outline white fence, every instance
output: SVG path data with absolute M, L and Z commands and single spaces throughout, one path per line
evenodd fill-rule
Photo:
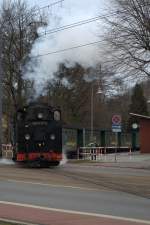
M 121 153 L 117 151 L 123 149 L 125 150 L 126 148 L 126 153 L 127 151 L 130 156 L 131 154 L 131 147 L 129 146 L 123 146 L 115 149 L 115 147 L 82 147 L 78 148 L 77 153 L 77 157 L 78 159 L 87 160 L 100 160 L 104 158 L 105 157 L 106 159 L 106 155 L 111 151 L 109 150 L 113 150 L 115 154 L 119 154 Z
M 11 159 L 13 156 L 13 146 L 10 144 L 2 144 L 2 157 L 5 158 Z

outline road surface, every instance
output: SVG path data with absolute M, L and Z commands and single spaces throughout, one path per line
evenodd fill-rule
M 120 184 L 124 181 L 123 177 L 125 177 L 125 182 L 128 177 L 128 183 L 134 183 L 136 188 L 139 181 L 149 179 L 149 171 L 139 171 L 139 176 L 135 170 L 120 170 L 117 175 L 117 170 L 113 169 L 108 169 L 104 171 L 104 167 L 99 173 L 96 167 L 88 167 L 84 166 L 67 165 L 57 169 L 45 169 L 41 170 L 37 169 L 33 169 L 19 168 L 15 166 L 0 166 L 0 217 L 10 219 L 16 219 L 20 221 L 25 221 L 40 224 L 51 224 L 55 225 L 72 224 L 72 225 L 105 224 L 150 224 L 150 217 L 149 213 L 150 209 L 150 201 L 148 195 L 142 198 L 141 194 L 133 194 L 129 193 L 129 188 L 127 183 L 127 192 L 117 188 L 119 176 L 120 176 Z M 104 177 L 108 178 L 108 175 L 112 177 L 116 182 L 116 189 L 110 185 Z M 83 175 L 77 179 L 77 173 Z M 97 182 L 101 175 L 101 183 Z M 87 179 L 82 179 L 84 174 Z M 90 175 L 92 175 L 93 179 L 92 181 Z

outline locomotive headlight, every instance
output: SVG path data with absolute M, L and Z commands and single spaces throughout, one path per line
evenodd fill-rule
M 26 140 L 29 140 L 30 139 L 30 135 L 28 134 L 26 134 L 25 137 Z
M 51 134 L 50 137 L 51 140 L 55 140 L 55 135 L 53 134 Z
M 43 118 L 43 114 L 42 113 L 38 113 L 37 115 L 38 119 L 42 119 Z

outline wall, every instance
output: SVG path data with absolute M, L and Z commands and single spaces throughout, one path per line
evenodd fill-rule
M 150 153 L 150 119 L 140 119 L 140 145 L 141 153 Z

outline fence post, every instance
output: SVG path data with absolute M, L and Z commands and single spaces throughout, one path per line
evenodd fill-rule
M 132 150 L 131 149 L 133 148 L 129 147 L 129 158 L 131 159 Z
M 77 158 L 79 161 L 79 156 L 80 148 L 79 146 L 77 149 Z

